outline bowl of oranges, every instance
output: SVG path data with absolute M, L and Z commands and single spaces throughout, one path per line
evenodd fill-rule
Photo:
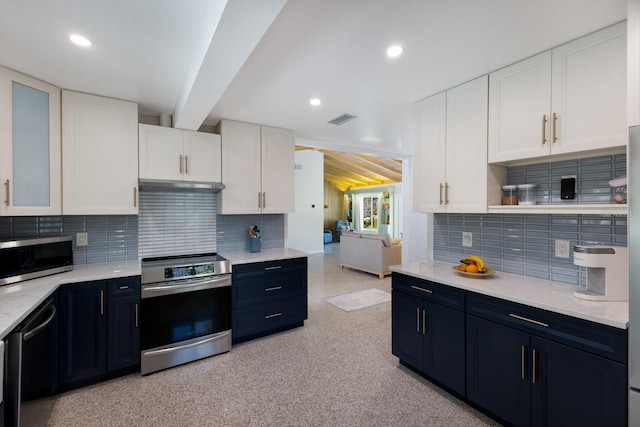
M 495 274 L 495 270 L 486 267 L 481 257 L 475 256 L 468 256 L 461 260 L 459 265 L 453 266 L 453 270 L 462 275 L 468 277 L 487 277 L 491 276 Z

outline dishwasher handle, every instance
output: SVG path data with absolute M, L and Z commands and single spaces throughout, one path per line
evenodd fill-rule
M 50 304 L 43 308 L 35 317 L 39 317 L 39 315 L 48 309 L 50 312 L 47 318 L 43 322 L 36 326 L 27 330 L 23 330 L 23 341 L 25 342 L 29 340 L 35 336 L 43 329 L 47 327 L 53 320 L 57 312 L 55 304 L 50 303 Z M 28 328 L 31 326 L 30 321 L 24 328 Z

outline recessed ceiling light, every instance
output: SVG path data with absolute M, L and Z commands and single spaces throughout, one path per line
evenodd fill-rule
M 87 38 L 83 36 L 77 34 L 73 34 L 68 38 L 75 44 L 84 47 L 89 47 L 93 45 L 93 43 Z
M 398 45 L 393 45 L 388 48 L 386 52 L 389 57 L 396 57 L 402 54 L 404 50 L 402 46 Z
M 313 98 L 311 99 L 310 100 L 310 104 L 313 106 L 317 106 L 321 105 L 322 102 L 321 99 L 317 98 Z

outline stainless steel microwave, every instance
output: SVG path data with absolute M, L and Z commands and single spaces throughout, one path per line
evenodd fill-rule
M 60 236 L 58 237 L 37 238 L 6 240 L 0 240 L 0 286 L 15 283 L 26 280 L 72 270 L 73 266 L 72 237 L 68 236 Z

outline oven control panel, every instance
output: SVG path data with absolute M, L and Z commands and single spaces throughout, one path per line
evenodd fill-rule
M 164 269 L 164 275 L 165 279 L 176 279 L 194 277 L 205 275 L 211 275 L 215 273 L 213 264 L 200 264 L 194 265 L 172 267 Z

